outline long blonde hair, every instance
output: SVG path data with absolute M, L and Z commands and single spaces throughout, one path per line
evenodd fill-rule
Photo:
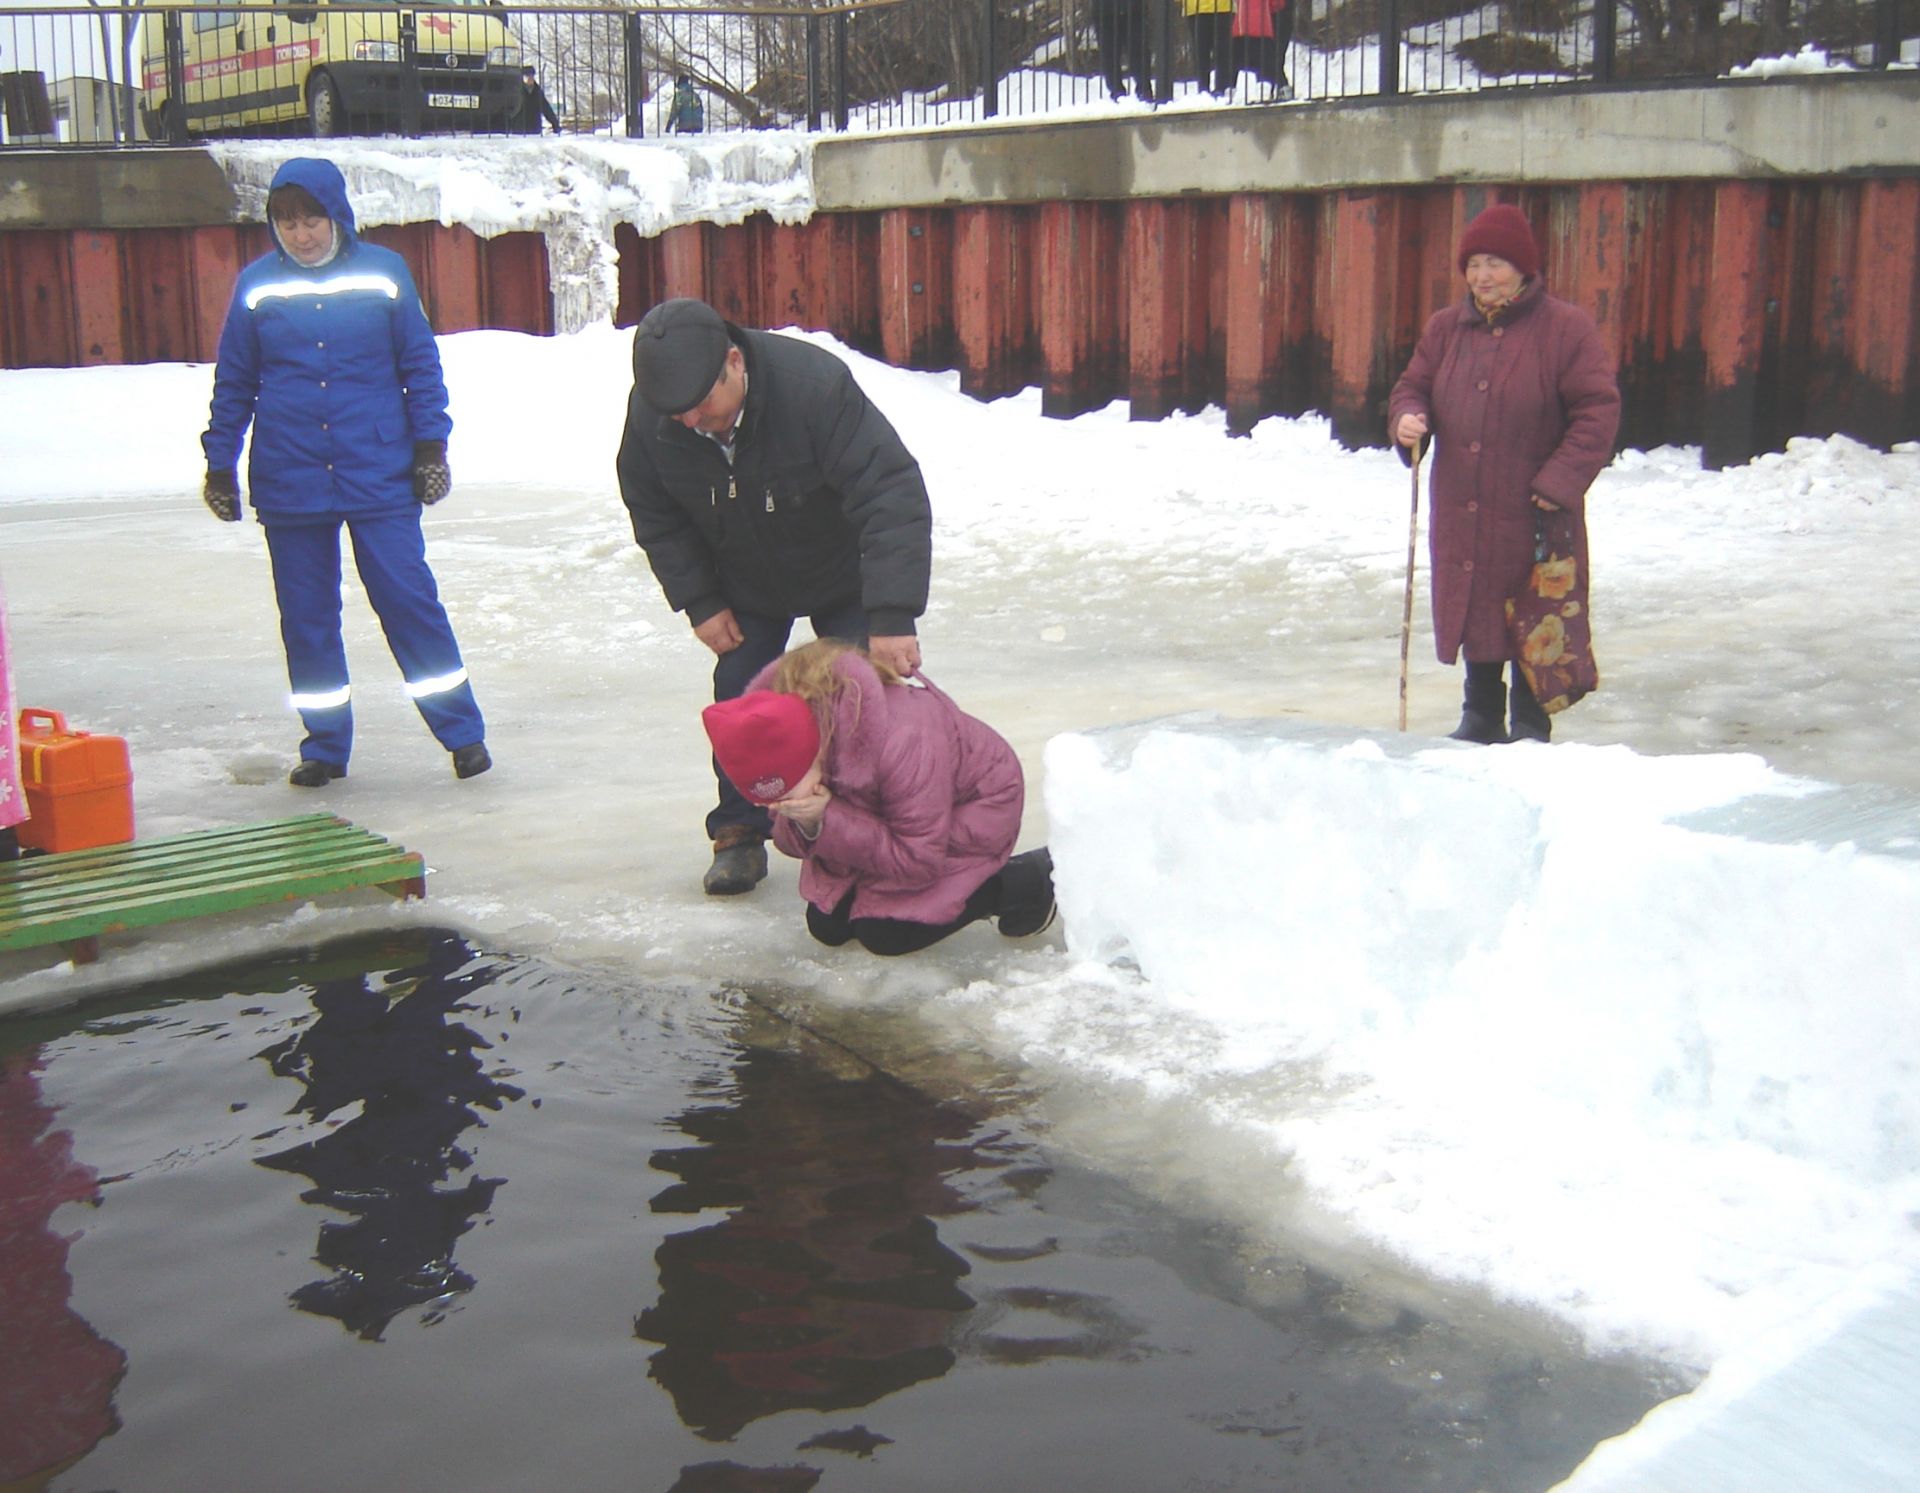
M 819 725 L 823 752 L 832 738 L 834 698 L 854 688 L 834 667 L 839 657 L 851 653 L 866 659 L 885 686 L 905 683 L 902 676 L 885 663 L 871 658 L 864 649 L 839 639 L 819 639 L 789 650 L 777 663 L 768 685 L 777 692 L 797 695 L 810 706 Z

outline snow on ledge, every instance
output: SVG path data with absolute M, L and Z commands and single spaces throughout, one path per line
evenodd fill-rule
M 320 156 L 341 167 L 358 222 L 363 226 L 432 222 L 464 225 L 483 238 L 516 231 L 539 231 L 547 240 L 556 332 L 611 323 L 619 293 L 613 228 L 626 222 L 645 238 L 675 226 L 704 221 L 731 226 L 761 211 L 784 223 L 806 222 L 813 214 L 812 136 L 800 131 L 757 131 L 634 140 L 573 136 L 473 140 L 466 151 L 451 152 L 444 141 L 393 138 L 209 143 L 207 149 L 235 189 L 242 217 L 263 219 L 267 187 L 280 163 L 293 156 Z

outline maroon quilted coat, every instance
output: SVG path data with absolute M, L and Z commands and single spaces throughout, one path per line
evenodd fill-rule
M 1612 458 L 1621 402 L 1613 362 L 1591 318 L 1581 308 L 1547 295 L 1537 279 L 1491 323 L 1467 300 L 1433 315 L 1388 402 L 1388 431 L 1407 413 L 1426 414 L 1433 437 L 1429 534 L 1434 641 L 1440 661 L 1451 664 L 1462 649 L 1472 662 L 1506 661 L 1512 654 L 1505 627 L 1504 602 L 1524 590 L 1534 551 L 1533 493 L 1554 502 L 1574 517 L 1579 573 L 1589 576 L 1584 501 L 1587 489 Z
M 831 793 L 817 840 L 806 840 L 789 820 L 775 814 L 773 838 L 778 848 L 802 861 L 798 890 L 807 901 L 824 912 L 833 911 L 850 887 L 857 889 L 849 915 L 940 925 L 957 917 L 970 894 L 1006 864 L 1019 834 L 1024 804 L 1024 780 L 1018 759 L 1010 745 L 986 724 L 962 712 L 941 690 L 924 682 L 885 686 L 864 656 L 848 652 L 833 667 L 850 685 L 832 698 L 824 764 L 824 778 Z M 772 664 L 749 685 L 749 691 L 770 687 Z

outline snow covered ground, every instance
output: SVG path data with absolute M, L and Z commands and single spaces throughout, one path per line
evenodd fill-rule
M 696 993 L 723 985 L 782 991 L 845 1028 L 907 1012 L 936 1041 L 1019 1061 L 1058 1098 L 1059 1142 L 1221 1216 L 1545 1313 L 1598 1348 L 1650 1353 L 1705 1382 L 1593 1457 L 1574 1488 L 1888 1489 L 1911 1485 L 1920 1447 L 1903 1399 L 1920 1333 L 1920 971 L 1909 952 L 1920 929 L 1920 653 L 1904 591 L 1920 545 L 1920 442 L 1883 454 L 1834 438 L 1712 474 L 1687 450 L 1624 453 L 1591 497 L 1600 692 L 1559 719 L 1555 746 L 1475 750 L 1435 741 L 1457 718 L 1458 672 L 1438 667 L 1418 613 L 1407 737 L 1394 732 L 1409 483 L 1391 454 L 1340 450 L 1320 420 L 1270 421 L 1231 441 L 1218 411 L 1140 425 L 1120 405 L 1067 422 L 1043 420 L 1034 391 L 982 405 L 947 376 L 895 371 L 839 349 L 924 462 L 936 512 L 934 603 L 922 627 L 929 675 L 1015 741 L 1034 785 L 1023 843 L 1057 847 L 1065 927 L 1027 946 L 978 928 L 904 962 L 818 948 L 802 930 L 789 865 L 750 900 L 702 898 L 707 655 L 665 607 L 627 528 L 611 473 L 629 379 L 627 337 L 601 324 L 552 340 L 485 331 L 442 339 L 455 415 L 453 497 L 428 515 L 429 548 L 489 720 L 494 772 L 458 783 L 404 696 L 356 585 L 347 604 L 360 736 L 350 778 L 318 794 L 285 786 L 296 743 L 259 533 L 212 520 L 197 498 L 210 369 L 178 365 L 0 374 L 0 560 L 23 699 L 131 742 L 142 836 L 329 808 L 424 852 L 436 871 L 424 910 L 371 898 L 120 936 L 84 970 L 36 954 L 0 956 L 0 1010 L 25 1009 L 299 940 L 423 916 L 469 929 L 477 943 Z M 390 211 L 525 226 L 578 184 L 513 143 L 481 183 L 459 161 L 390 166 L 385 145 L 334 146 L 364 207 L 408 172 L 418 194 Z M 684 147 L 622 146 L 626 182 L 659 222 L 697 209 Z M 762 190 L 804 216 L 803 169 Z
M 485 331 L 443 339 L 456 413 L 455 496 L 428 516 L 431 552 L 489 718 L 496 771 L 459 784 L 405 702 L 363 600 L 348 597 L 361 738 L 350 778 L 319 795 L 284 786 L 295 743 L 258 532 L 213 521 L 196 496 L 209 369 L 182 365 L 0 374 L 0 549 L 23 699 L 131 741 L 141 834 L 269 818 L 324 805 L 425 852 L 436 871 L 424 913 L 372 900 L 123 936 L 86 970 L 25 954 L 0 959 L 0 1008 L 20 1008 L 401 916 L 453 920 L 485 943 L 644 981 L 783 989 L 840 1016 L 914 1008 L 934 1034 L 1026 1062 L 1063 1096 L 1062 1142 L 1201 1199 L 1252 1229 L 1295 1229 L 1553 1314 L 1600 1348 L 1636 1349 L 1713 1376 L 1686 1406 L 1818 1410 L 1816 1480 L 1774 1448 L 1790 1487 L 1898 1487 L 1826 1478 L 1859 1391 L 1831 1403 L 1715 1394 L 1806 1363 L 1844 1322 L 1875 1322 L 1913 1298 L 1920 1169 L 1917 815 L 1920 649 L 1897 597 L 1915 558 L 1920 446 L 1884 455 L 1835 439 L 1710 475 L 1684 450 L 1623 455 L 1592 495 L 1601 692 L 1562 718 L 1553 747 L 1473 750 L 1434 742 L 1457 714 L 1457 673 L 1439 668 L 1417 627 L 1409 738 L 1394 729 L 1408 481 L 1390 454 L 1339 450 L 1319 420 L 1273 421 L 1230 441 L 1218 412 L 1148 426 L 1116 407 L 1064 423 L 1041 419 L 1035 394 L 975 404 L 946 376 L 894 371 L 844 351 L 926 465 L 937 514 L 935 603 L 923 627 L 930 675 L 1016 741 L 1036 788 L 1024 842 L 1057 845 L 1066 931 L 1017 947 L 983 928 L 895 964 L 811 944 L 785 866 L 748 902 L 702 898 L 705 654 L 664 606 L 626 527 L 611 475 L 626 385 L 627 337 L 606 329 L 548 340 Z M 1725 805 L 1832 801 L 1812 779 L 1853 786 L 1838 823 L 1804 846 L 1754 844 L 1677 822 Z M 1194 711 L 1222 717 L 1146 733 L 1101 728 Z

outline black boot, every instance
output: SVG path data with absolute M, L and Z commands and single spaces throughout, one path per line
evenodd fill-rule
M 456 777 L 463 780 L 477 776 L 489 770 L 493 762 L 483 741 L 455 749 L 451 754 L 451 761 Z
M 309 788 L 325 787 L 328 783 L 346 776 L 346 766 L 318 759 L 304 759 L 290 772 L 288 781 L 291 785 Z
M 1510 693 L 1511 723 L 1510 741 L 1532 740 L 1545 743 L 1551 740 L 1551 719 L 1539 703 L 1519 666 L 1515 664 L 1511 671 L 1512 679 Z
M 1503 664 L 1496 662 L 1482 663 L 1466 662 L 1463 711 L 1459 725 L 1449 734 L 1451 739 L 1484 744 L 1500 744 L 1509 740 L 1504 726 L 1506 711 L 1506 689 L 1502 677 Z
M 1057 911 L 1052 876 L 1053 863 L 1048 848 L 1043 847 L 1012 857 L 999 874 L 1001 893 L 998 912 L 998 931 L 1010 939 L 1028 937 L 1044 931 L 1054 920 Z

